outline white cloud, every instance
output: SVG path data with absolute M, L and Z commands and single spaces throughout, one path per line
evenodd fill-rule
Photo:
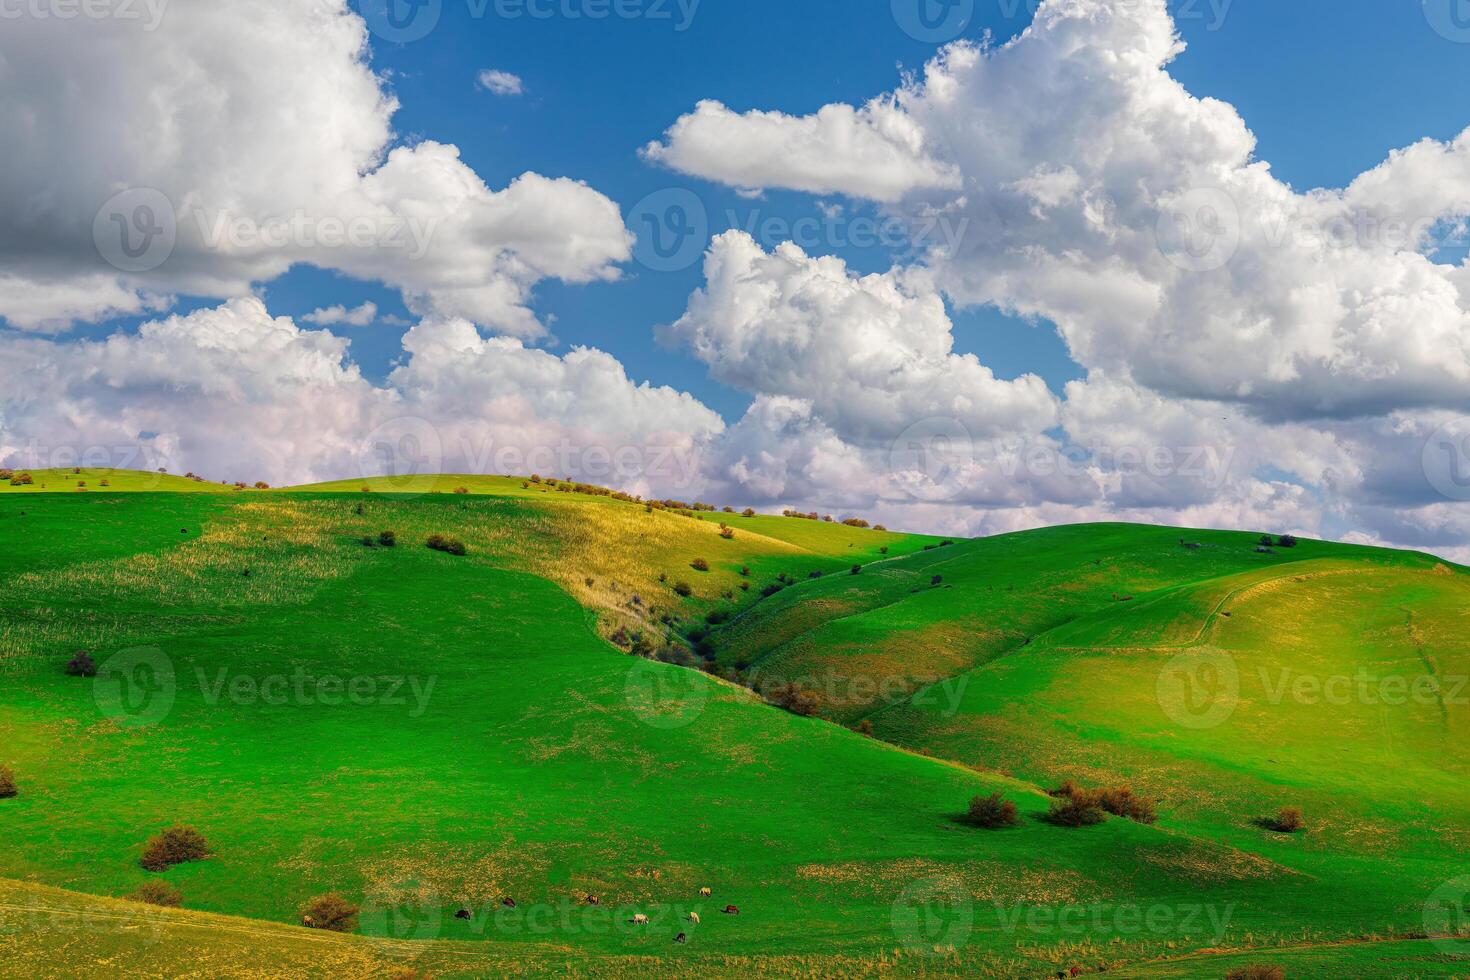
M 242 0 L 232 4 L 175 4 L 151 34 L 119 19 L 13 19 L 0 34 L 0 131 L 9 152 L 0 177 L 0 315 L 22 328 L 56 330 L 73 321 L 144 312 L 171 295 L 240 296 L 300 263 L 381 280 L 400 290 L 417 313 L 464 316 L 487 327 L 530 338 L 546 332 L 528 307 L 534 285 L 548 277 L 578 283 L 614 277 L 632 242 L 615 203 L 580 182 L 527 173 L 499 191 L 486 186 L 452 146 L 429 141 L 402 146 L 390 127 L 398 104 L 369 65 L 368 31 L 343 0 L 290 4 Z M 115 252 L 126 229 L 133 246 L 154 242 L 138 265 L 109 266 L 100 256 L 93 225 L 104 247 Z M 153 189 L 146 201 L 134 196 L 115 203 L 114 194 L 131 189 Z M 143 237 L 148 227 L 177 231 L 171 253 L 165 236 Z
M 952 327 L 941 298 L 921 273 L 856 276 L 837 257 L 811 257 L 790 242 L 768 254 L 745 232 L 730 231 L 715 239 L 705 261 L 706 285 L 691 297 L 686 314 L 660 334 L 669 342 L 683 345 L 708 366 L 714 379 L 753 394 L 802 398 L 842 439 L 864 444 L 887 443 L 916 421 L 938 415 L 957 419 L 977 436 L 1047 429 L 1056 419 L 1056 399 L 1034 374 L 1003 382 L 973 356 L 953 353 Z
M 411 433 L 431 472 L 541 472 L 668 492 L 687 488 L 697 471 L 704 445 L 724 428 L 718 416 L 685 393 L 631 381 L 616 360 L 601 351 L 579 348 L 561 357 L 523 346 L 516 338 L 485 338 L 466 320 L 427 320 L 405 337 L 405 360 L 382 386 L 367 381 L 348 358 L 348 341 L 325 330 L 303 329 L 285 317 L 272 317 L 258 298 L 241 298 L 217 307 L 144 324 L 135 335 L 116 335 L 103 341 L 65 342 L 20 334 L 0 335 L 0 463 L 15 466 L 107 465 L 196 471 L 215 479 L 265 480 L 274 484 L 375 475 L 384 469 L 374 433 Z
M 477 75 L 477 84 L 483 89 L 499 96 L 518 96 L 524 94 L 524 86 L 522 78 L 512 73 L 496 69 L 484 69 Z
M 302 317 L 302 321 L 321 326 L 340 325 L 363 327 L 371 325 L 377 317 L 378 308 L 375 303 L 368 301 L 355 308 L 349 309 L 340 304 L 318 309 Z
M 859 109 L 839 104 L 829 105 L 810 117 L 796 117 L 777 112 L 736 113 L 717 101 L 700 101 L 694 112 L 679 119 L 665 135 L 665 142 L 652 142 L 643 149 L 644 158 L 683 172 L 700 175 L 742 188 L 788 187 L 817 194 L 843 193 L 890 202 L 919 189 L 959 187 L 959 177 L 955 169 L 928 156 L 922 130 L 892 101 L 880 98 Z

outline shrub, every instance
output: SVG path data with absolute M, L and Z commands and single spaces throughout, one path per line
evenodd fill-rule
M 988 797 L 976 796 L 970 801 L 966 819 L 969 824 L 986 829 L 999 829 L 1016 826 L 1019 822 L 1019 815 L 1015 804 L 996 793 Z
M 674 592 L 681 597 L 690 597 L 692 594 L 692 587 L 689 583 L 682 581 L 678 581 L 673 585 Z
M 426 544 L 429 549 L 438 551 L 457 556 L 464 556 L 467 551 L 465 544 L 459 539 L 435 533 L 428 538 Z
M 890 550 L 888 546 L 883 546 L 879 548 L 880 554 L 884 555 L 888 555 Z
M 1288 534 L 1279 536 L 1277 543 L 1279 547 L 1286 548 L 1293 548 L 1297 546 L 1298 540 L 1295 536 Z
M 931 579 L 931 586 L 937 586 L 943 583 L 943 576 L 936 574 Z
M 779 685 L 772 690 L 768 698 L 771 703 L 801 717 L 812 717 L 818 714 L 820 707 L 820 701 L 815 693 L 792 683 L 791 685 Z
M 1103 822 L 1107 818 L 1095 794 L 1087 793 L 1078 793 L 1054 799 L 1046 817 L 1047 821 L 1058 826 L 1071 827 L 1079 827 L 1095 825 Z
M 748 577 L 750 574 L 750 570 L 748 566 L 742 566 L 739 573 L 742 577 Z
M 78 650 L 66 665 L 65 671 L 68 676 L 90 678 L 95 677 L 98 671 L 96 664 L 87 652 Z
M 1272 536 L 1268 534 L 1261 536 L 1259 540 L 1260 544 L 1267 547 L 1273 546 L 1275 542 Z
M 735 531 L 731 528 L 727 526 L 722 526 L 720 532 L 721 539 L 730 540 L 735 537 Z
M 378 542 L 381 546 L 390 548 L 396 546 L 396 532 L 389 530 L 384 530 L 379 533 L 378 538 Z
M 208 845 L 203 835 L 193 828 L 186 826 L 174 826 L 157 835 L 148 842 L 140 861 L 142 867 L 150 871 L 161 872 L 179 864 L 203 860 L 209 856 Z
M 1292 834 L 1305 830 L 1305 825 L 1301 811 L 1294 807 L 1283 807 L 1274 818 L 1262 822 L 1267 828 L 1280 833 Z
M 129 897 L 131 901 L 163 907 L 181 907 L 183 900 L 181 893 L 166 882 L 159 880 L 151 880 L 141 884 Z
M 0 799 L 16 798 L 19 794 L 14 772 L 9 766 L 0 765 Z
M 33 479 L 30 473 L 22 473 L 11 476 L 10 484 L 13 486 L 25 486 L 33 484 Z
M 853 575 L 857 575 L 861 573 L 862 569 L 862 565 L 852 565 L 850 572 Z
M 453 492 L 460 495 L 467 495 L 469 492 L 468 488 L 461 486 L 455 488 Z
M 690 567 L 699 572 L 707 572 L 710 570 L 710 566 L 707 560 L 703 558 L 696 558 L 690 563 Z
M 370 535 L 365 535 L 360 539 L 362 546 L 369 548 L 375 548 L 377 543 L 375 538 Z
M 1264 964 L 1252 964 L 1247 966 L 1233 969 L 1226 976 L 1226 980 L 1286 980 L 1286 976 L 1282 968 L 1276 966 Z
M 270 485 L 264 481 L 257 481 L 254 485 L 255 489 L 261 490 L 265 490 L 270 489 Z
M 765 587 L 761 591 L 762 598 L 768 598 L 783 590 L 784 585 L 774 583 Z
M 343 933 L 355 931 L 358 924 L 358 907 L 333 893 L 313 898 L 301 910 L 302 922 L 305 927 Z
M 1153 824 L 1156 820 L 1155 806 L 1154 801 L 1135 795 L 1130 787 L 1122 786 L 1102 790 L 1097 801 L 1106 812 L 1144 824 Z
M 742 513 L 742 517 L 750 518 L 756 516 L 756 512 L 751 508 L 746 508 Z
M 713 626 L 717 626 L 729 621 L 731 614 L 728 610 L 715 610 L 708 613 L 705 618 L 707 623 Z

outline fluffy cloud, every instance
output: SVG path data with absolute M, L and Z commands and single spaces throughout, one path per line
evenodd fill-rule
M 524 93 L 523 79 L 512 73 L 495 69 L 484 69 L 477 75 L 477 83 L 483 89 L 499 96 L 518 96 Z
M 378 311 L 376 304 L 368 301 L 350 310 L 340 304 L 318 309 L 302 317 L 302 321 L 320 326 L 341 325 L 363 327 L 370 325 L 375 321 Z
M 1232 402 L 1267 419 L 1340 418 L 1463 403 L 1470 392 L 1470 271 L 1433 263 L 1422 251 L 1435 225 L 1470 214 L 1470 133 L 1447 145 L 1429 140 L 1403 151 L 1341 191 L 1295 192 L 1253 156 L 1255 140 L 1231 105 L 1190 95 L 1166 70 L 1182 47 L 1163 1 L 1045 0 L 1029 30 L 996 51 L 962 43 L 944 50 L 913 83 L 861 110 L 833 105 L 800 120 L 700 106 L 673 126 L 656 157 L 736 186 L 839 191 L 889 203 L 897 214 L 916 220 L 942 214 L 967 230 L 957 243 L 936 245 L 926 261 L 941 288 L 961 304 L 990 304 L 1055 322 L 1079 364 L 1123 375 L 1166 395 Z M 905 133 L 907 173 L 920 166 L 959 174 L 958 187 L 899 180 L 868 186 L 850 179 L 878 128 L 872 106 L 882 106 L 882 130 Z M 822 123 L 827 118 L 865 119 L 864 138 Z M 737 161 L 763 161 L 747 173 Z
M 829 105 L 810 117 L 795 117 L 776 112 L 735 113 L 717 101 L 700 101 L 694 112 L 679 119 L 665 135 L 665 142 L 652 142 L 643 149 L 644 158 L 683 172 L 710 177 L 743 188 L 786 187 L 818 194 L 842 193 L 890 202 L 918 189 L 959 187 L 956 169 L 927 156 L 923 131 L 891 100 L 879 99 L 859 109 L 844 105 Z
M 631 381 L 616 360 L 601 351 L 578 348 L 561 358 L 509 338 L 485 338 L 468 321 L 435 319 L 417 325 L 405 338 L 405 360 L 383 386 L 370 383 L 348 359 L 348 340 L 271 315 L 257 298 L 241 298 L 213 308 L 144 324 L 135 335 L 118 334 L 102 341 L 65 342 L 17 334 L 0 337 L 0 464 L 35 467 L 79 464 L 190 469 L 218 478 L 295 482 L 379 474 L 404 460 L 382 457 L 377 449 L 413 439 L 414 461 L 428 471 L 525 472 L 530 468 L 666 493 L 691 486 L 705 443 L 724 429 L 720 418 L 687 394 Z
M 535 283 L 550 277 L 577 283 L 612 278 L 631 242 L 615 203 L 577 181 L 525 174 L 501 191 L 487 187 L 452 146 L 431 142 L 396 146 L 390 122 L 398 105 L 368 64 L 367 29 L 344 0 L 307 3 L 244 0 L 229 4 L 174 4 L 151 33 L 127 19 L 10 19 L 0 38 L 0 128 L 9 152 L 0 175 L 0 315 L 20 328 L 57 329 L 68 323 L 156 309 L 172 294 L 235 297 L 301 263 L 381 280 L 401 290 L 416 313 L 463 316 L 485 326 L 530 338 L 545 332 L 527 306 Z
M 694 294 L 684 316 L 661 333 L 666 341 L 687 346 L 717 380 L 754 394 L 803 398 L 840 437 L 860 443 L 889 442 L 918 420 L 939 415 L 956 419 L 976 435 L 1045 429 L 1055 420 L 1056 402 L 1044 383 L 1033 375 L 1002 382 L 973 356 L 953 354 L 952 327 L 941 298 L 920 274 L 853 275 L 837 257 L 811 257 L 789 242 L 768 254 L 745 232 L 730 231 L 715 240 L 705 260 L 706 286 Z

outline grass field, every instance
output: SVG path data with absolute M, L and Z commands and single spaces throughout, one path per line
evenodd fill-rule
M 442 477 L 402 494 L 387 480 L 268 491 L 145 486 L 153 475 L 34 473 L 52 492 L 0 486 L 0 522 L 10 559 L 0 571 L 0 763 L 15 769 L 20 795 L 0 802 L 0 952 L 41 977 L 126 967 L 162 975 L 608 975 L 1049 976 L 1074 966 L 1121 976 L 1219 976 L 1243 962 L 1281 962 L 1290 976 L 1469 975 L 1453 906 L 1470 824 L 1462 746 L 1468 717 L 1455 679 L 1470 673 L 1466 574 L 1426 556 L 1312 542 L 1258 555 L 1255 535 L 1119 526 L 1072 527 L 955 543 L 797 519 L 680 513 L 503 478 Z M 1094 786 L 1125 781 L 1160 802 L 1154 826 L 1116 818 L 1082 829 L 1047 824 L 1047 788 L 1068 777 Z M 155 876 L 137 864 L 145 840 L 175 822 L 203 831 L 213 855 Z M 330 891 L 363 907 L 357 938 L 300 928 L 301 905 Z M 968 799 L 995 791 L 1019 804 L 1021 825 L 989 832 L 962 822 Z M 746 688 L 798 682 L 818 692 L 823 718 L 777 710 Z M 121 900 L 158 877 L 182 893 L 185 909 L 163 911 Z M 1255 824 L 1284 805 L 1302 807 L 1308 830 L 1287 836 Z M 97 679 L 67 676 L 62 667 L 81 648 L 102 667 Z M 1341 692 L 1333 679 L 1367 673 L 1376 701 Z M 432 533 L 462 539 L 463 557 L 425 548 Z M 672 649 L 702 671 L 627 653 Z

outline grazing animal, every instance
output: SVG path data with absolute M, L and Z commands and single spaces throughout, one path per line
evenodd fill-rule
M 599 900 L 597 896 L 593 895 L 588 895 L 585 900 L 587 905 L 596 906 L 599 904 Z
M 681 932 L 675 937 L 674 942 L 678 944 L 682 944 L 687 943 L 687 937 L 685 933 Z
M 713 893 L 709 887 L 701 887 L 699 890 L 699 895 L 702 897 L 708 897 Z
M 302 925 L 309 928 L 314 927 L 314 917 L 307 915 L 303 916 Z
M 513 909 L 517 907 L 515 900 L 513 898 L 507 897 L 502 900 L 503 907 Z
M 701 920 L 699 914 L 696 912 L 690 912 L 688 918 L 690 922 L 696 925 L 700 924 Z
M 728 905 L 722 910 L 724 914 L 735 915 L 739 915 L 739 910 L 737 906 L 733 905 Z
M 639 913 L 634 915 L 630 921 L 633 924 L 648 924 L 650 918 L 645 914 Z
M 466 909 L 459 909 L 455 914 L 455 918 L 459 920 L 467 920 L 471 918 L 471 913 Z

